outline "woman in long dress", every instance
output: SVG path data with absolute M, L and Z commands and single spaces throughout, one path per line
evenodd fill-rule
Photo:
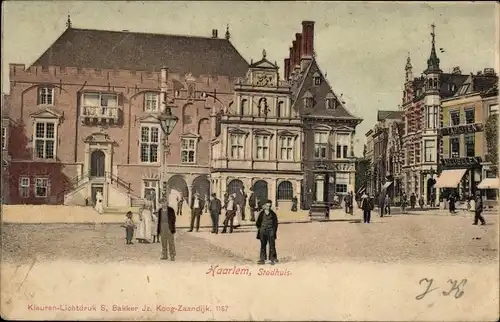
M 102 192 L 98 191 L 96 194 L 96 202 L 95 209 L 98 213 L 102 214 L 103 212 L 103 197 Z
M 152 231 L 153 223 L 152 225 L 153 217 L 152 219 L 153 207 L 153 203 L 150 199 L 146 200 L 144 205 L 141 209 L 139 213 L 140 221 L 138 226 L 136 239 L 137 239 L 139 243 L 150 243 L 152 240 Z

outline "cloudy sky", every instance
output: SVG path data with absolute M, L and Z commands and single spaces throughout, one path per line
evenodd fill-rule
M 446 51 L 439 54 L 442 69 L 449 72 L 453 66 L 460 66 L 464 74 L 494 66 L 498 71 L 496 46 L 496 10 L 494 3 L 413 3 L 311 2 L 136 2 L 9 1 L 3 3 L 2 28 L 2 91 L 9 92 L 8 63 L 32 64 L 64 30 L 68 13 L 75 28 L 101 29 L 211 36 L 211 29 L 219 29 L 219 35 L 223 34 L 226 24 L 230 24 L 231 40 L 246 60 L 261 58 L 262 49 L 266 49 L 268 58 L 276 61 L 282 66 L 296 32 L 301 32 L 301 20 L 315 20 L 315 49 L 318 61 L 337 94 L 343 94 L 349 110 L 365 120 L 358 128 L 356 154 L 360 155 L 363 149 L 364 135 L 375 123 L 377 110 L 396 110 L 401 100 L 405 63 L 409 51 L 414 68 L 414 73 L 417 77 L 425 67 L 430 50 L 430 25 L 435 22 L 437 47 Z

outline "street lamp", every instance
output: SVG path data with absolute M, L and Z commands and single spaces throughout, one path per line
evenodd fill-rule
M 160 176 L 162 179 L 162 197 L 167 199 L 167 183 L 165 179 L 166 165 L 167 161 L 167 157 L 170 153 L 168 139 L 178 121 L 178 118 L 172 114 L 171 107 L 167 105 L 162 113 L 156 118 L 160 121 L 161 128 L 164 134 L 164 138 L 163 142 L 164 148 L 164 154 L 163 161 L 161 164 L 161 172 Z

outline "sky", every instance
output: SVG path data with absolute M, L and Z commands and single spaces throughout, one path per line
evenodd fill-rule
M 8 93 L 8 63 L 32 64 L 62 33 L 69 14 L 74 28 L 121 30 L 158 33 L 210 36 L 212 29 L 218 29 L 220 37 L 229 23 L 232 43 L 248 62 L 259 60 L 265 48 L 268 60 L 277 61 L 282 72 L 283 59 L 288 57 L 290 47 L 296 33 L 301 32 L 303 19 L 315 21 L 315 51 L 318 62 L 337 95 L 343 94 L 348 110 L 365 120 L 357 127 L 355 152 L 358 157 L 362 155 L 365 133 L 375 125 L 377 110 L 397 110 L 401 100 L 405 73 L 404 69 L 409 52 L 412 60 L 414 76 L 418 76 L 425 69 L 431 46 L 430 25 L 436 24 L 436 41 L 442 70 L 448 72 L 456 65 L 466 74 L 493 66 L 498 72 L 498 31 L 495 3 L 430 3 L 324 2 L 196 2 L 156 2 L 38 1 L 7 1 L 2 3 L 2 91 Z M 444 48 L 444 53 L 439 53 L 439 48 Z

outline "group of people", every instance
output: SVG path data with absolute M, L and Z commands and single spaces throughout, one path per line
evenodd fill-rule
M 137 226 L 133 219 L 133 214 L 129 211 L 126 215 L 126 220 L 124 225 L 126 232 L 126 244 L 130 245 L 134 236 L 139 243 L 153 243 L 162 241 L 162 254 L 161 259 L 166 260 L 170 254 L 170 259 L 174 262 L 176 254 L 174 236 L 176 232 L 176 213 L 174 208 L 170 207 L 167 199 L 160 200 L 161 206 L 158 210 L 154 211 L 154 198 L 147 197 L 144 204 L 139 213 L 139 222 Z M 212 233 L 218 234 L 219 217 L 223 209 L 226 211 L 222 233 L 226 233 L 229 225 L 229 233 L 233 232 L 235 218 L 238 211 L 244 219 L 244 208 L 236 192 L 227 196 L 224 204 L 212 193 L 207 205 L 198 193 L 194 195 L 191 201 L 191 223 L 188 232 L 192 232 L 196 222 L 196 231 L 199 231 L 200 218 L 206 205 L 212 220 Z M 271 209 L 273 201 L 267 200 L 258 202 L 251 194 L 249 201 L 251 212 L 250 220 L 255 222 L 257 229 L 257 238 L 261 242 L 260 255 L 258 264 L 264 264 L 268 258 L 273 265 L 278 261 L 275 241 L 277 236 L 278 221 L 276 213 Z M 178 202 L 177 207 L 177 215 L 182 215 Z M 269 244 L 269 255 L 266 249 Z M 239 190 L 242 195 L 245 191 Z

